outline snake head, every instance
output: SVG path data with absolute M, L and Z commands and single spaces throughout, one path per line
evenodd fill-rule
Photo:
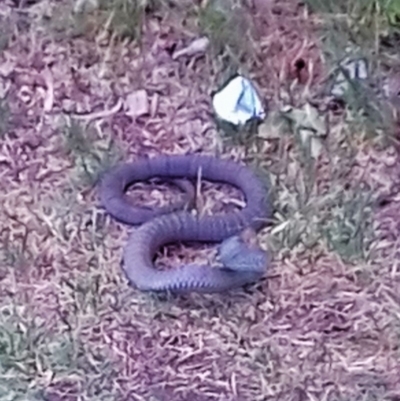
M 218 257 L 223 265 L 223 268 L 236 271 L 256 272 L 263 273 L 266 269 L 269 262 L 269 255 L 260 246 L 255 231 L 250 228 L 247 228 L 238 235 L 230 237 L 223 241 L 219 247 L 218 252 Z

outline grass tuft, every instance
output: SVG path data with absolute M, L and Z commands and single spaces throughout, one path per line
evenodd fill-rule
M 62 132 L 66 152 L 73 160 L 79 178 L 85 183 L 89 185 L 94 185 L 100 177 L 103 172 L 122 159 L 123 155 L 122 151 L 113 139 L 105 137 L 103 133 L 97 133 L 91 128 L 85 130 L 82 124 L 72 118 L 71 120 L 65 122 Z
M 102 379 L 107 374 L 113 374 L 110 365 L 105 358 L 88 344 L 84 344 L 74 333 L 66 331 L 52 334 L 43 320 L 39 319 L 26 318 L 26 314 L 21 307 L 8 308 L 3 307 L 0 313 L 0 400 L 47 400 L 49 382 L 55 387 L 73 383 L 75 387 L 82 389 L 82 396 L 93 397 L 97 393 L 103 399 L 105 391 L 99 391 Z M 83 376 L 81 372 L 86 372 Z
M 249 37 L 250 33 L 251 21 L 246 19 L 246 13 L 240 1 L 234 0 L 213 0 L 205 2 L 205 6 L 198 9 L 197 14 L 198 25 L 201 32 L 209 38 L 211 45 L 212 54 L 217 59 L 221 58 L 226 67 L 224 68 L 234 68 L 234 73 L 243 63 L 243 57 L 251 51 L 251 42 Z
M 399 33 L 399 26 L 397 22 L 398 12 L 397 0 L 363 0 L 335 1 L 307 0 L 307 4 L 321 17 L 319 26 L 325 59 L 332 72 L 332 80 L 339 72 L 344 75 L 348 84 L 348 89 L 342 97 L 346 105 L 346 122 L 353 127 L 353 131 L 368 138 L 377 137 L 384 140 L 393 132 L 395 123 L 383 89 L 384 80 L 397 58 L 396 46 L 386 47 L 383 42 L 392 42 Z M 367 61 L 368 71 L 368 77 L 364 80 L 350 78 L 340 64 L 346 59 L 363 59 Z
M 100 0 L 99 14 L 101 19 L 108 25 L 110 32 L 117 37 L 122 39 L 127 38 L 131 40 L 140 40 L 145 16 L 147 8 L 152 6 L 154 2 L 150 1 L 118 0 L 106 1 L 108 0 Z

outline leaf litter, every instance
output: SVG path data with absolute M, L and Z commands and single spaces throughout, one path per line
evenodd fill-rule
M 120 268 L 121 253 L 130 229 L 112 220 L 99 208 L 95 187 L 80 179 L 77 146 L 66 146 L 60 130 L 60 116 L 66 115 L 95 128 L 90 144 L 94 153 L 103 154 L 110 136 L 125 151 L 111 156 L 111 160 L 132 159 L 136 156 L 193 152 L 218 154 L 225 144 L 213 122 L 209 89 L 219 84 L 218 61 L 211 60 L 208 52 L 191 62 L 190 54 L 174 59 L 174 45 L 188 33 L 167 12 L 163 19 L 149 17 L 141 39 L 141 52 L 135 42 L 119 42 L 103 31 L 93 37 L 53 35 L 40 24 L 44 8 L 48 18 L 58 6 L 44 0 L 23 7 L 31 18 L 29 31 L 18 31 L 1 53 L 0 86 L 7 88 L 7 103 L 11 119 L 1 139 L 0 204 L 1 218 L 0 321 L 0 387 L 17 399 L 60 400 L 118 399 L 141 400 L 336 400 L 397 399 L 399 395 L 399 280 L 398 167 L 397 157 L 391 150 L 381 151 L 361 146 L 341 182 L 349 186 L 362 179 L 383 200 L 374 213 L 373 228 L 377 235 L 367 260 L 347 264 L 322 241 L 309 249 L 301 242 L 290 248 L 283 241 L 276 251 L 266 279 L 247 288 L 223 294 L 174 297 L 140 293 L 127 285 Z M 256 57 L 246 62 L 263 95 L 278 111 L 288 98 L 295 109 L 302 109 L 301 98 L 322 80 L 323 71 L 309 16 L 301 6 L 288 1 L 249 2 L 259 40 L 254 43 Z M 319 165 L 316 181 L 319 192 L 307 194 L 307 181 L 299 185 L 299 165 L 292 139 L 279 134 L 267 139 L 266 156 L 278 195 L 273 225 L 261 233 L 261 244 L 268 246 L 293 223 L 284 209 L 310 200 L 315 216 L 324 193 L 337 182 L 328 163 Z M 201 213 L 218 212 L 241 206 L 243 201 L 236 190 L 200 182 Z M 160 251 L 157 263 L 166 267 L 191 261 L 205 262 L 214 259 L 209 247 L 175 244 Z M 131 200 L 160 205 L 177 199 L 171 187 L 137 184 Z M 141 101 L 143 90 L 151 107 L 133 115 L 122 107 L 128 98 L 129 107 Z M 9 1 L 0 5 L 1 15 L 17 18 L 18 12 Z M 244 146 L 238 146 L 224 152 L 238 160 L 247 156 Z M 298 72 L 294 61 L 304 59 L 307 65 Z M 298 208 L 297 215 L 307 228 L 307 216 Z M 279 141 L 277 153 L 273 155 L 273 141 Z M 78 155 L 87 162 L 91 152 Z M 97 158 L 99 171 L 106 158 Z M 69 138 L 79 142 L 78 133 Z

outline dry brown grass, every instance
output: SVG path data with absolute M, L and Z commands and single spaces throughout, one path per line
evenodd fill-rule
M 398 211 L 398 156 L 392 149 L 381 150 L 353 138 L 346 153 L 339 145 L 348 131 L 339 117 L 333 117 L 327 149 L 340 155 L 339 162 L 326 157 L 327 151 L 315 165 L 302 157 L 289 129 L 252 146 L 225 146 L 211 113 L 210 93 L 224 78 L 227 57 L 217 57 L 211 52 L 197 59 L 170 59 L 173 46 L 182 46 L 195 36 L 196 16 L 167 7 L 159 17 L 147 16 L 140 43 L 117 40 L 96 24 L 85 26 L 86 36 L 67 35 L 63 30 L 55 33 L 53 24 L 43 26 L 42 16 L 60 16 L 59 9 L 68 10 L 68 1 L 52 2 L 44 0 L 18 10 L 10 2 L 0 3 L 0 18 L 12 22 L 8 47 L 0 53 L 0 95 L 6 99 L 9 116 L 4 134 L 0 132 L 0 295 L 0 400 L 138 400 L 142 401 L 187 400 L 260 401 L 265 400 L 394 401 L 400 399 L 400 328 Z M 236 159 L 254 158 L 254 149 L 259 151 L 259 163 L 268 170 L 274 187 L 276 212 L 273 224 L 261 233 L 261 242 L 270 248 L 274 258 L 266 279 L 248 288 L 216 295 L 159 296 L 141 293 L 127 285 L 120 268 L 120 257 L 130 229 L 115 222 L 100 209 L 94 185 L 96 174 L 117 159 L 131 159 L 140 154 L 202 152 L 210 154 L 229 153 Z M 290 0 L 269 2 L 255 1 L 252 18 L 255 40 L 248 38 L 247 59 L 240 61 L 274 111 L 289 102 L 294 108 L 319 91 L 325 76 L 311 18 L 303 7 Z M 360 243 L 365 256 L 346 265 L 319 230 L 319 221 L 333 216 L 350 227 L 372 228 L 375 236 Z M 351 202 L 361 183 L 386 202 L 377 204 L 373 214 L 358 215 L 356 202 L 353 220 L 347 217 L 349 203 L 332 202 L 349 186 Z M 190 248 L 175 244 L 162 252 L 158 263 L 179 263 L 191 259 L 207 260 L 211 256 L 207 247 Z M 235 206 L 238 195 L 221 187 L 206 185 L 202 207 L 207 212 Z M 150 114 L 131 120 L 122 107 L 123 100 L 136 89 L 145 89 L 151 102 Z M 147 193 L 139 186 L 134 199 L 158 202 L 168 200 L 160 186 Z M 295 60 L 304 59 L 307 68 L 297 71 Z M 313 185 L 307 200 L 301 182 Z M 186 28 L 176 15 L 186 15 Z M 307 174 L 315 172 L 315 181 Z

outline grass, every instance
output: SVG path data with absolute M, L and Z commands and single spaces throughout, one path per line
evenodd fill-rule
M 73 119 L 65 122 L 61 130 L 63 136 L 63 140 L 66 153 L 71 157 L 75 165 L 76 173 L 78 180 L 85 184 L 93 185 L 96 184 L 101 174 L 115 164 L 123 159 L 123 154 L 122 150 L 112 139 L 107 137 L 101 132 L 97 132 L 92 128 L 86 129 L 77 121 Z
M 140 40 L 142 33 L 142 26 L 147 7 L 148 8 L 153 8 L 156 2 L 152 1 L 143 1 L 141 2 L 129 0 L 115 0 L 111 1 L 100 1 L 99 13 L 102 20 L 109 28 L 109 29 L 113 34 L 122 39 L 127 38 L 131 40 Z
M 103 380 L 111 380 L 113 372 L 110 368 L 110 364 L 102 354 L 88 344 L 83 344 L 79 332 L 49 333 L 46 322 L 42 319 L 32 319 L 31 312 L 24 311 L 25 307 L 21 305 L 6 309 L 2 307 L 0 319 L 1 323 L 0 336 L 0 400 L 32 400 L 43 401 L 49 399 L 52 393 L 48 386 L 51 381 L 55 390 L 60 386 L 63 390 L 65 396 L 72 396 L 79 393 L 84 397 L 97 397 L 102 400 L 112 399 L 112 394 L 103 387 Z
M 371 220 L 371 212 L 376 199 L 371 190 L 361 186 L 348 187 L 344 179 L 351 171 L 349 165 L 354 158 L 356 150 L 351 139 L 351 131 L 346 127 L 337 127 L 334 140 L 323 144 L 322 156 L 330 175 L 330 186 L 321 189 L 320 181 L 321 169 L 311 152 L 309 144 L 303 143 L 299 136 L 304 126 L 304 119 L 299 117 L 302 125 L 296 126 L 297 122 L 290 120 L 283 114 L 274 118 L 273 122 L 281 136 L 294 144 L 293 161 L 282 161 L 279 173 L 272 177 L 268 171 L 270 163 L 266 150 L 268 143 L 259 132 L 264 129 L 256 123 L 247 124 L 240 129 L 232 130 L 230 126 L 226 127 L 222 125 L 225 139 L 228 146 L 241 146 L 245 148 L 245 160 L 269 177 L 269 182 L 274 182 L 272 195 L 275 199 L 276 218 L 275 227 L 269 239 L 269 247 L 271 251 L 288 253 L 296 247 L 311 249 L 319 244 L 325 246 L 339 255 L 347 262 L 369 259 L 369 250 L 374 237 Z M 342 157 L 348 162 L 336 164 L 335 157 Z M 280 176 L 285 177 L 283 182 L 277 181 Z
M 249 26 L 251 26 L 240 1 L 233 0 L 223 1 L 214 0 L 206 2 L 204 7 L 198 9 L 196 14 L 200 31 L 210 39 L 213 51 L 215 57 L 228 58 L 226 59 L 238 69 L 242 63 L 242 58 L 251 50 L 247 38 L 249 38 Z
M 278 115 L 274 122 L 278 135 L 284 137 L 289 131 L 291 140 L 296 144 L 296 155 L 293 164 L 298 173 L 292 177 L 285 170 L 285 186 L 275 188 L 278 222 L 269 246 L 276 250 L 286 249 L 289 251 L 300 245 L 310 249 L 319 243 L 339 254 L 346 262 L 370 259 L 370 250 L 374 238 L 371 217 L 372 209 L 376 201 L 373 191 L 358 187 L 346 189 L 343 178 L 351 171 L 346 164 L 336 164 L 332 155 L 339 155 L 347 160 L 353 160 L 360 142 L 371 139 L 385 147 L 397 141 L 394 137 L 395 120 L 387 100 L 382 98 L 382 86 L 379 94 L 373 87 L 382 75 L 383 60 L 389 56 L 381 46 L 381 38 L 386 35 L 392 35 L 397 31 L 396 2 L 371 0 L 364 2 L 357 0 L 346 2 L 307 0 L 311 9 L 318 13 L 320 40 L 323 46 L 324 56 L 333 77 L 341 70 L 350 85 L 342 98 L 345 105 L 344 118 L 333 134 L 333 140 L 323 145 L 325 157 L 329 159 L 332 177 L 330 189 L 322 195 L 317 187 L 318 168 L 308 147 L 298 140 L 302 126 L 297 126 L 296 119 L 287 120 L 284 112 Z M 257 124 L 249 124 L 238 129 L 222 124 L 221 129 L 225 138 L 230 145 L 244 147 L 247 159 L 255 163 L 259 168 L 267 170 L 270 162 Z M 350 78 L 340 64 L 349 54 L 349 47 L 351 58 L 365 58 L 369 63 L 369 77 L 365 82 Z M 300 105 L 309 102 L 306 96 L 300 99 Z
M 65 0 L 45 12 L 40 27 L 33 25 L 9 43 L 5 57 L 16 66 L 12 78 L 0 77 L 0 85 L 6 84 L 14 98 L 0 106 L 0 233 L 0 400 L 167 400 L 264 401 L 272 399 L 380 400 L 393 401 L 399 393 L 398 279 L 397 202 L 386 195 L 397 182 L 395 158 L 388 148 L 375 146 L 387 133 L 384 103 L 368 85 L 397 59 L 395 50 L 383 44 L 385 37 L 394 47 L 397 18 L 396 3 L 372 1 L 307 1 L 314 14 L 288 0 L 276 1 L 271 9 L 255 10 L 236 0 L 192 2 L 114 0 L 77 15 L 72 12 L 75 2 Z M 266 279 L 236 292 L 215 295 L 161 296 L 141 293 L 127 285 L 120 268 L 121 254 L 130 228 L 114 222 L 98 205 L 96 183 L 103 172 L 117 161 L 144 154 L 197 152 L 229 154 L 255 167 L 271 188 L 274 211 L 272 224 L 258 235 L 273 257 Z M 298 51 L 306 43 L 323 45 L 324 67 L 335 74 L 349 44 L 371 62 L 371 82 L 367 85 L 352 81 L 340 116 L 315 107 L 326 100 L 313 80 L 303 85 L 283 72 L 299 53 L 306 65 L 317 67 L 319 54 Z M 258 82 L 263 98 L 268 100 L 269 115 L 265 122 L 237 128 L 215 123 L 210 106 L 210 92 L 238 70 Z M 160 252 L 159 258 L 168 265 L 211 259 L 209 248 L 195 249 L 178 244 Z M 149 115 L 131 118 L 124 113 L 124 98 L 139 88 L 146 90 L 151 106 Z M 171 59 L 172 51 L 205 34 L 212 43 L 204 57 Z M 232 191 L 204 185 L 205 206 L 232 207 L 239 202 Z M 53 77 L 53 110 L 43 112 L 43 99 L 49 95 L 32 60 L 43 59 Z M 66 117 L 63 102 L 76 104 L 76 110 L 96 110 L 118 98 L 123 106 L 118 111 Z M 159 200 L 159 191 L 139 192 L 149 205 Z M 18 95 L 22 87 L 33 99 L 27 107 Z M 31 136 L 40 138 L 40 146 L 28 145 Z M 98 63 L 85 64 L 86 55 L 94 55 Z M 249 33 L 245 22 L 251 19 L 255 29 Z M 377 206 L 382 196 L 388 201 L 384 209 Z M 6 11 L 16 18 L 19 11 L 8 7 Z M 317 158 L 310 142 L 319 145 Z M 106 34 L 119 40 L 103 40 Z
M 333 74 L 342 71 L 340 64 L 346 57 L 366 59 L 368 63 L 368 77 L 365 82 L 345 76 L 349 84 L 347 93 L 344 94 L 344 99 L 347 105 L 348 115 L 347 122 L 353 125 L 356 132 L 364 132 L 367 137 L 378 137 L 388 142 L 389 131 L 393 131 L 394 120 L 387 102 L 382 97 L 382 80 L 396 61 L 396 37 L 399 33 L 399 10 L 396 0 L 369 0 L 365 1 L 355 0 L 344 2 L 309 0 L 307 2 L 313 10 L 322 13 L 321 26 L 321 40 L 327 62 L 331 67 Z M 392 43 L 394 47 L 385 45 Z M 378 93 L 373 88 L 378 89 Z

